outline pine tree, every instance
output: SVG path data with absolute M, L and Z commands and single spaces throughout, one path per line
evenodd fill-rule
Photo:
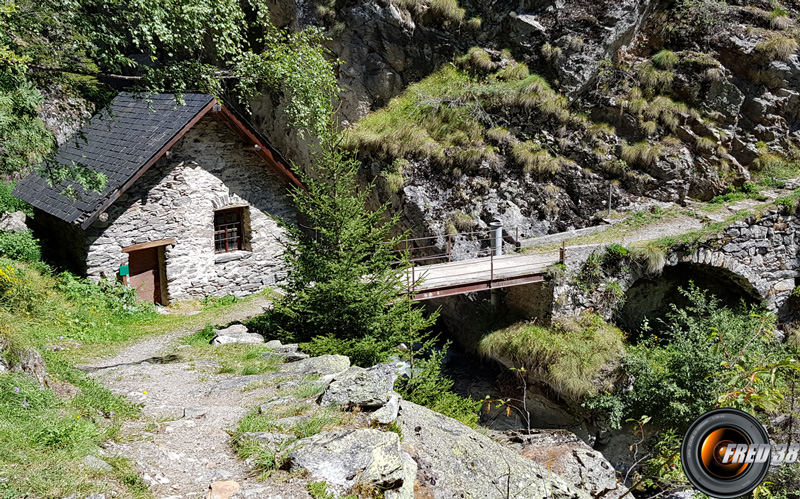
M 398 220 L 397 215 L 386 221 L 387 204 L 373 211 L 366 208 L 366 202 L 373 184 L 360 188 L 357 176 L 360 164 L 351 154 L 340 149 L 333 133 L 322 139 L 321 151 L 315 165 L 314 176 L 300 174 L 307 190 L 297 189 L 290 196 L 301 214 L 302 226 L 278 221 L 290 234 L 283 257 L 288 268 L 288 276 L 282 287 L 286 294 L 266 318 L 267 324 L 287 340 L 305 342 L 304 349 L 312 354 L 338 353 L 348 355 L 355 364 L 367 366 L 384 361 L 400 342 L 417 335 L 435 322 L 436 314 L 426 319 L 419 308 L 411 305 L 410 298 L 404 292 L 408 284 L 402 266 L 396 266 L 398 260 L 405 261 L 405 255 L 392 251 L 403 236 L 389 237 Z

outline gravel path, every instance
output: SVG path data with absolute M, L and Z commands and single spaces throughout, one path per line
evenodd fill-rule
M 230 434 L 249 408 L 274 395 L 276 386 L 266 386 L 246 391 L 239 389 L 209 390 L 222 380 L 230 379 L 232 375 L 216 374 L 219 365 L 211 360 L 187 361 L 181 354 L 180 338 L 195 332 L 197 328 L 187 328 L 146 340 L 125 349 L 115 356 L 81 367 L 114 392 L 143 405 L 141 418 L 124 424 L 120 441 L 107 443 L 104 454 L 125 456 L 131 459 L 157 498 L 184 498 L 203 497 L 212 482 L 232 479 L 243 487 L 233 498 L 267 498 L 280 499 L 309 497 L 301 483 L 277 483 L 257 481 L 249 465 L 238 458 L 230 445 Z M 257 298 L 225 316 L 225 322 L 242 321 L 261 313 L 268 300 Z

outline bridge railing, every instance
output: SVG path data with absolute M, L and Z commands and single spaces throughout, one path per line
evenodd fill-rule
M 451 262 L 461 257 L 474 258 L 495 255 L 495 249 L 491 247 L 495 238 L 492 234 L 492 229 L 485 230 L 461 232 L 405 239 L 398 242 L 397 247 L 392 253 L 397 254 L 408 254 L 408 260 L 395 260 L 396 264 L 407 262 L 423 265 L 437 263 Z M 519 227 L 513 229 L 513 237 L 503 228 L 502 245 L 504 252 L 507 245 L 515 252 L 520 251 L 521 247 L 519 240 Z M 462 249 L 454 254 L 457 245 L 461 245 Z
M 399 247 L 392 251 L 397 254 L 406 254 L 409 258 L 399 259 L 394 263 L 405 265 L 406 279 L 409 293 L 418 294 L 418 289 L 427 296 L 434 290 L 435 296 L 462 293 L 466 289 L 483 290 L 541 280 L 542 268 L 553 263 L 564 262 L 565 252 L 563 245 L 559 252 L 558 257 L 542 255 L 540 262 L 500 257 L 496 244 L 491 243 L 496 240 L 496 235 L 492 235 L 493 230 L 455 233 L 407 239 L 399 242 Z M 509 250 L 504 253 L 520 253 L 519 230 L 514 228 L 514 237 L 510 237 L 507 231 L 503 231 L 501 248 Z M 453 253 L 457 243 L 473 247 Z M 437 264 L 447 263 L 446 267 L 425 267 Z M 479 259 L 487 256 L 485 263 L 481 264 Z

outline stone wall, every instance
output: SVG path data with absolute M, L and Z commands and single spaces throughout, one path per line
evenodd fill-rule
M 666 267 L 682 265 L 705 271 L 717 270 L 718 276 L 727 279 L 731 286 L 737 286 L 745 293 L 763 302 L 766 307 L 783 319 L 793 318 L 794 313 L 787 305 L 800 275 L 800 263 L 798 259 L 798 248 L 800 244 L 800 217 L 781 209 L 772 209 L 731 224 L 719 234 L 691 247 L 685 245 L 673 248 L 666 256 Z M 658 276 L 648 276 L 643 265 L 633 263 L 624 267 L 623 271 L 605 274 L 597 286 L 590 290 L 578 285 L 581 268 L 592 253 L 602 253 L 605 249 L 605 244 L 568 248 L 564 275 L 554 283 L 553 318 L 574 316 L 591 309 L 609 318 L 614 310 L 614 293 L 609 292 L 610 285 L 617 284 L 622 292 L 627 292 L 639 279 L 648 278 L 657 280 Z
M 176 243 L 165 248 L 167 288 L 170 300 L 229 295 L 242 296 L 253 293 L 280 280 L 284 274 L 281 258 L 283 232 L 271 216 L 294 221 L 296 214 L 286 194 L 289 185 L 257 155 L 243 150 L 244 145 L 238 136 L 210 114 L 204 118 L 176 144 L 169 159 L 161 159 L 107 210 L 107 222 L 96 221 L 87 231 L 86 274 L 95 280 L 116 276 L 120 265 L 126 264 L 128 256 L 121 249 L 136 244 L 174 238 Z M 214 250 L 214 211 L 231 207 L 244 207 L 251 231 L 245 240 L 248 251 L 218 254 Z

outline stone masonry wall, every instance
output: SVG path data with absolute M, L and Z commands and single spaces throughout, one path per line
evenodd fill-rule
M 87 231 L 87 275 L 95 280 L 115 276 L 120 265 L 127 264 L 128 256 L 122 249 L 135 244 L 173 238 L 177 241 L 165 250 L 166 272 L 169 300 L 229 295 L 242 296 L 253 293 L 280 280 L 284 274 L 281 258 L 283 232 L 269 215 L 293 221 L 296 215 L 286 193 L 289 185 L 257 155 L 243 150 L 244 144 L 239 137 L 210 114 L 193 127 L 172 150 L 171 157 L 158 162 L 106 211 L 109 217 L 107 222 L 96 221 Z M 249 221 L 249 236 L 245 233 L 248 251 L 218 254 L 214 251 L 214 211 L 231 207 L 244 207 Z
M 798 249 L 800 245 L 800 217 L 780 209 L 772 209 L 763 213 L 752 215 L 727 227 L 720 233 L 693 247 L 674 248 L 666 256 L 666 267 L 687 264 L 719 269 L 732 282 L 763 301 L 767 308 L 783 319 L 791 318 L 793 314 L 788 304 L 800 276 L 800 263 L 798 259 Z M 618 296 L 608 291 L 610 283 L 618 284 L 622 292 L 626 292 L 637 280 L 646 276 L 641 265 L 625 266 L 626 271 L 613 275 L 606 275 L 602 283 L 594 291 L 587 291 L 577 286 L 577 277 L 582 267 L 592 253 L 605 251 L 605 244 L 567 248 L 566 271 L 554 284 L 553 303 L 553 318 L 574 316 L 590 309 L 609 317 L 613 311 L 613 301 Z

